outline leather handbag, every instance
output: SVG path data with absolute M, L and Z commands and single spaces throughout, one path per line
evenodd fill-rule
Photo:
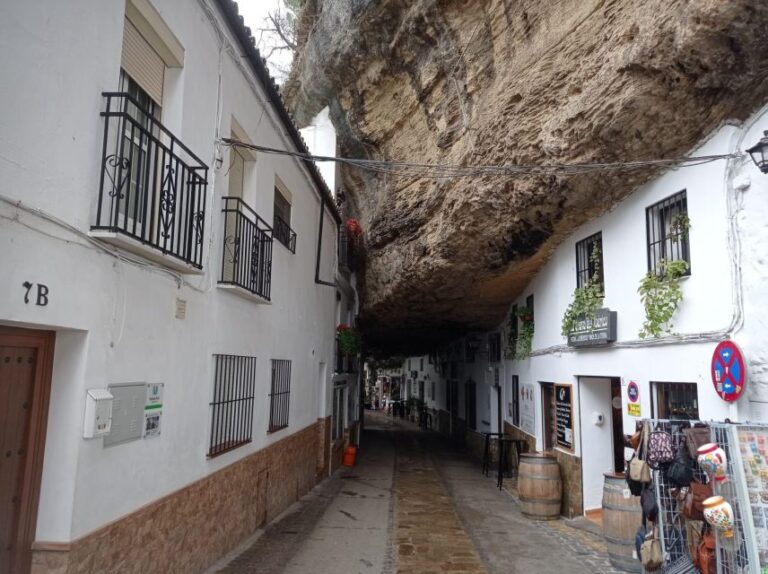
M 682 510 L 684 517 L 690 520 L 704 520 L 703 509 L 703 501 L 712 496 L 713 496 L 713 489 L 711 483 L 705 484 L 693 479 L 690 485 L 684 501 Z
M 641 440 L 642 436 L 642 431 L 637 431 L 629 437 L 629 443 L 634 450 L 637 451 L 640 445 Z
M 646 571 L 654 571 L 660 569 L 663 563 L 663 558 L 661 542 L 656 534 L 656 530 L 654 527 L 647 535 L 641 547 L 641 561 L 643 566 Z
M 651 486 L 646 486 L 641 493 L 641 507 L 644 518 L 655 523 L 658 516 L 658 507 L 654 490 Z
M 651 468 L 657 469 L 664 465 L 673 461 L 675 454 L 673 448 L 673 439 L 671 433 L 664 431 L 655 431 L 649 434 L 646 461 Z
M 689 455 L 685 445 L 682 441 L 678 447 L 675 458 L 666 470 L 666 475 L 668 482 L 677 487 L 685 487 L 689 485 L 693 479 L 693 462 Z
M 698 454 L 697 450 L 700 447 L 711 442 L 711 434 L 710 429 L 706 424 L 701 424 L 701 426 L 695 426 L 691 428 L 686 428 L 682 431 L 685 438 L 687 447 L 690 455 L 693 460 L 697 460 Z
M 648 427 L 647 423 L 644 423 L 642 431 L 642 439 L 639 452 L 629 461 L 629 470 L 630 478 L 635 481 L 646 484 L 651 482 L 651 470 L 648 464 L 644 459 L 644 456 L 647 451 L 648 445 Z
M 709 525 L 705 523 L 701 537 L 701 541 L 698 547 L 696 566 L 702 574 L 717 574 L 716 542 L 714 534 Z

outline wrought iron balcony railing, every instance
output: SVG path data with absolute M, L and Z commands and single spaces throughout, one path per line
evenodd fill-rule
M 207 166 L 131 96 L 120 92 L 105 92 L 106 110 L 100 114 L 105 118 L 101 165 L 100 185 L 96 221 L 91 230 L 124 235 L 198 269 L 202 269 L 203 243 L 206 214 Z
M 274 215 L 273 228 L 273 237 L 289 249 L 294 254 L 296 250 L 296 244 L 297 234 L 292 229 L 287 222 L 277 215 Z
M 238 286 L 267 300 L 271 299 L 271 284 L 273 233 L 272 228 L 238 197 L 223 197 L 224 230 L 222 268 L 219 283 Z

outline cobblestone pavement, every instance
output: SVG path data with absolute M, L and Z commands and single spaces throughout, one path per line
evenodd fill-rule
M 535 522 L 522 517 L 514 491 L 497 490 L 494 478 L 482 477 L 479 464 L 439 435 L 429 431 L 421 432 L 413 425 L 376 413 L 366 413 L 366 430 L 357 467 L 341 471 L 317 487 L 257 536 L 210 571 L 231 574 L 359 574 L 518 573 L 557 574 L 618 573 L 610 565 L 601 537 L 568 526 L 565 521 Z

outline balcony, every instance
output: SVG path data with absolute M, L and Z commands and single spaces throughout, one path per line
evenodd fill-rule
M 295 254 L 297 234 L 292 229 L 287 222 L 283 220 L 280 216 L 276 215 L 275 214 L 273 224 L 273 237 Z
M 336 349 L 336 358 L 335 373 L 340 374 L 349 373 L 356 373 L 358 370 L 357 358 L 354 356 L 345 354 L 341 352 L 337 344 Z
M 91 235 L 156 261 L 163 265 L 182 272 L 198 272 L 202 269 L 203 243 L 206 216 L 207 166 L 132 97 L 126 93 L 103 93 L 106 100 L 106 110 L 100 114 L 105 118 L 98 203 L 95 223 L 91 228 Z
M 239 198 L 233 197 L 223 197 L 224 230 L 222 244 L 223 253 L 221 275 L 218 285 L 238 288 L 261 301 L 271 301 L 271 282 L 273 231 L 260 216 Z

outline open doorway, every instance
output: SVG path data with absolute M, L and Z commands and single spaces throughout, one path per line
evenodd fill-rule
M 598 522 L 602 501 L 602 493 L 605 473 L 622 473 L 624 468 L 623 426 L 621 404 L 621 386 L 619 378 L 603 377 L 579 377 L 582 469 L 583 493 L 585 514 Z
M 557 438 L 556 409 L 554 383 L 545 383 L 541 382 L 542 404 L 543 443 L 544 451 L 550 451 L 554 448 Z

